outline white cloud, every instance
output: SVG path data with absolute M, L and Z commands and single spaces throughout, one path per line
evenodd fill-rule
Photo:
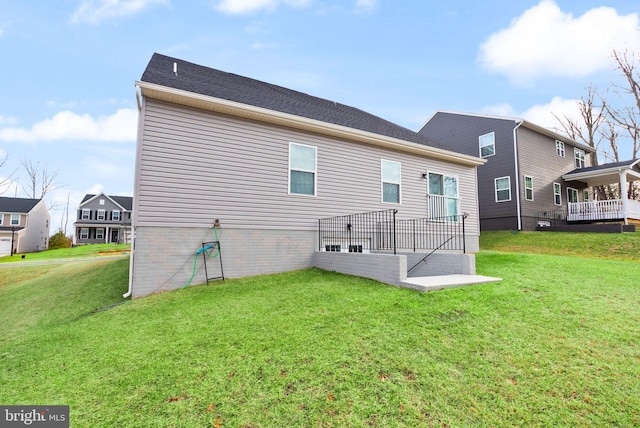
M 506 103 L 484 107 L 481 111 L 482 114 L 492 115 L 506 117 L 521 118 L 538 125 L 557 132 L 562 132 L 560 123 L 554 115 L 562 119 L 566 117 L 580 124 L 582 120 L 577 104 L 578 100 L 559 97 L 555 97 L 547 103 L 533 106 L 524 111 L 518 112 L 510 105 Z
M 369 13 L 373 11 L 376 7 L 378 2 L 377 0 L 356 0 L 356 2 L 355 6 L 356 12 L 363 13 Z
M 102 141 L 118 142 L 136 141 L 138 111 L 134 109 L 119 109 L 113 115 L 95 118 L 87 114 L 81 115 L 68 111 L 63 111 L 56 114 L 51 118 L 34 124 L 30 129 L 13 127 L 0 128 L 0 141 L 17 142 L 53 141 L 65 140 Z
M 104 20 L 117 17 L 126 17 L 137 13 L 150 6 L 157 4 L 166 4 L 169 0 L 87 0 L 82 2 L 72 15 L 70 19 L 72 23 L 86 22 L 96 24 Z
M 553 0 L 542 0 L 539 4 L 527 10 L 520 16 L 512 21 L 509 27 L 492 34 L 480 48 L 479 61 L 483 66 L 492 71 L 506 75 L 512 80 L 519 83 L 526 83 L 543 76 L 585 76 L 611 66 L 613 50 L 636 49 L 640 48 L 640 21 L 637 13 L 621 16 L 612 7 L 600 7 L 592 9 L 577 17 L 562 11 Z
M 282 4 L 294 7 L 304 7 L 310 4 L 311 0 L 220 0 L 215 8 L 218 10 L 225 13 L 234 14 L 241 14 L 255 12 L 261 10 L 275 10 L 278 6 Z
M 0 126 L 3 125 L 14 125 L 17 123 L 17 119 L 13 117 L 8 116 L 10 117 L 0 115 Z

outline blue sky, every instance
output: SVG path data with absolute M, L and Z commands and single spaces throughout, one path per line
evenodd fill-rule
M 522 117 L 545 127 L 558 126 L 551 114 L 575 116 L 575 102 L 590 84 L 604 90 L 619 78 L 611 58 L 612 49 L 640 51 L 640 3 L 627 0 L 448 1 L 330 0 L 41 0 L 19 1 L 0 0 L 0 155 L 9 156 L 0 177 L 16 170 L 15 183 L 27 184 L 19 163 L 28 160 L 58 172 L 55 183 L 60 187 L 46 198 L 51 209 L 53 230 L 63 225 L 62 211 L 69 196 L 71 215 L 66 231 L 71 232 L 77 206 L 85 193 L 132 195 L 137 113 L 134 87 L 154 51 L 218 69 L 251 77 L 357 107 L 417 131 L 436 109 Z M 4 196 L 26 196 L 19 184 L 0 189 Z

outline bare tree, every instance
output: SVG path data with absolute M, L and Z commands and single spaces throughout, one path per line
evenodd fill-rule
M 23 187 L 23 191 L 33 199 L 42 199 L 50 192 L 60 187 L 55 182 L 58 173 L 57 171 L 49 172 L 46 164 L 41 166 L 39 161 L 34 164 L 31 160 L 22 160 L 22 165 L 28 177 L 28 187 Z
M 14 176 L 17 170 L 15 170 L 9 174 L 5 177 L 0 177 L 0 194 L 2 194 L 9 190 L 11 184 Z M 0 156 L 0 171 L 6 165 L 8 158 L 8 154 L 4 154 Z
M 613 85 L 613 91 L 618 97 L 621 102 L 621 107 L 617 107 L 611 103 L 603 101 L 603 107 L 606 112 L 608 119 L 623 131 L 633 147 L 631 154 L 633 160 L 638 157 L 640 150 L 640 74 L 636 69 L 636 55 L 627 51 L 623 53 L 614 50 L 613 55 L 617 65 L 617 69 L 621 72 L 625 82 L 625 86 L 617 85 Z M 619 156 L 619 137 L 614 140 L 610 140 L 611 148 L 614 153 Z M 620 160 L 617 156 L 615 160 Z

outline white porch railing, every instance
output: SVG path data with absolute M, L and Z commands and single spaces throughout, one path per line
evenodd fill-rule
M 613 199 L 615 200 L 592 201 L 572 203 L 568 203 L 568 212 L 567 221 L 588 221 L 611 220 L 619 220 L 625 218 L 623 201 L 620 199 Z M 636 219 L 640 219 L 640 201 L 632 200 L 627 200 L 627 218 Z

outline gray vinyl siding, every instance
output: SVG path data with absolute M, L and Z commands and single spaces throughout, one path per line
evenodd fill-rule
M 436 142 L 450 146 L 465 154 L 479 156 L 479 137 L 491 132 L 495 132 L 495 155 L 486 157 L 487 163 L 478 167 L 478 190 L 479 214 L 481 219 L 502 219 L 517 216 L 517 212 L 515 188 L 515 164 L 513 134 L 515 122 L 511 120 L 437 112 L 420 131 Z M 509 176 L 511 185 L 511 202 L 496 202 L 494 178 Z
M 460 212 L 475 213 L 477 204 L 475 168 L 300 131 L 175 105 L 145 98 L 141 142 L 139 146 L 138 182 L 134 208 L 139 226 L 211 227 L 214 219 L 219 219 L 225 228 L 315 230 L 318 218 L 385 209 L 398 209 L 399 218 L 425 217 L 427 209 L 425 172 L 436 172 L 459 177 Z M 289 142 L 317 146 L 316 196 L 288 195 Z M 381 159 L 400 162 L 402 170 L 401 204 L 381 203 Z M 468 222 L 469 233 L 478 234 L 478 221 L 473 214 Z
M 566 183 L 561 176 L 575 169 L 574 158 L 574 147 L 565 142 L 565 156 L 561 157 L 556 154 L 556 140 L 529 129 L 521 127 L 517 130 L 519 156 L 521 207 L 522 217 L 537 218 L 539 212 L 567 210 L 567 187 L 576 188 L 580 193 L 580 200 L 582 200 L 582 191 L 585 187 L 585 183 L 575 182 Z M 524 175 L 533 177 L 534 201 L 525 200 Z M 562 206 L 555 205 L 553 185 L 554 181 L 561 184 Z

